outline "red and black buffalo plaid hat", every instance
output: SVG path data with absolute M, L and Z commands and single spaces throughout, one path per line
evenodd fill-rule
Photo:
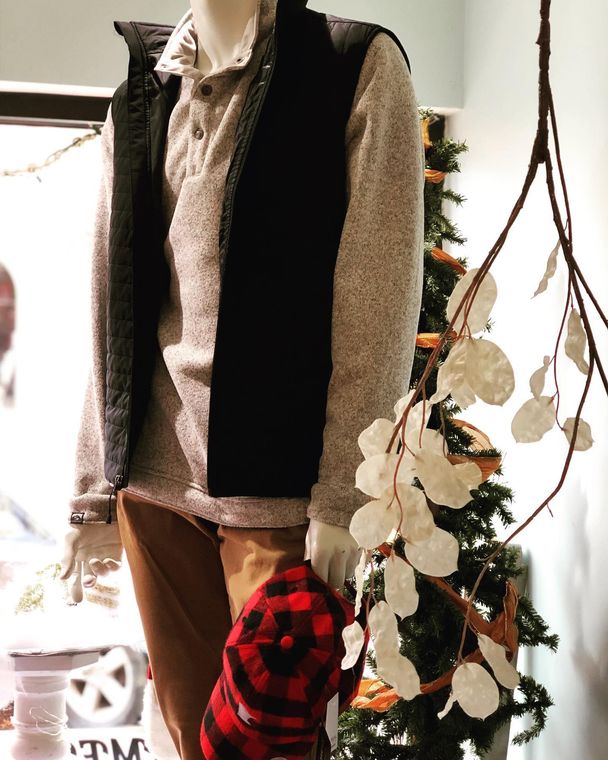
M 275 575 L 259 587 L 242 610 L 227 639 L 223 654 L 223 671 L 216 683 L 202 721 L 200 739 L 205 760 L 223 760 L 241 758 L 255 760 L 300 760 L 314 744 L 329 701 L 339 693 L 339 712 L 344 711 L 356 696 L 364 667 L 368 636 L 367 630 L 363 648 L 355 666 L 347 670 L 341 670 L 341 661 L 345 653 L 341 630 L 354 621 L 354 606 L 316 574 L 308 561 Z

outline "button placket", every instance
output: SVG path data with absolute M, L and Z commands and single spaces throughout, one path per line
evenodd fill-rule
M 216 88 L 207 82 L 199 82 L 193 92 L 194 96 L 191 100 L 191 139 L 189 153 L 189 176 L 200 174 L 204 163 L 207 142 L 206 138 L 212 126 L 213 116 L 211 103 L 208 101 L 208 97 Z

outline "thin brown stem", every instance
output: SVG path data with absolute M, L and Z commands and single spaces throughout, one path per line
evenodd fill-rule
M 561 154 L 559 139 L 557 122 L 552 93 L 550 89 L 549 94 L 549 104 L 552 129 L 554 140 L 557 164 L 566 207 L 568 231 L 570 241 L 572 241 L 572 223 L 567 189 Z M 572 258 L 572 266 L 582 285 L 604 324 L 608 329 L 608 319 L 601 308 L 596 298 L 583 275 L 576 260 Z
M 569 308 L 569 303 L 571 295 L 571 274 L 568 280 L 568 284 L 566 294 L 565 305 L 556 341 L 553 359 L 553 371 L 557 400 L 555 411 L 556 421 L 557 421 L 559 409 L 560 397 L 559 387 L 557 375 L 557 364 L 558 350 L 567 316 Z

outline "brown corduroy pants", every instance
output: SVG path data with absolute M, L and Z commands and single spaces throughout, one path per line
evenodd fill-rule
M 217 524 L 169 505 L 151 500 L 124 489 L 118 491 L 117 504 L 118 523 L 132 577 L 160 709 L 181 760 L 203 760 L 199 737 L 202 717 L 221 668 L 224 643 L 236 617 L 258 586 L 276 573 L 298 564 L 303 560 L 308 523 L 286 528 L 238 528 Z M 312 760 L 316 754 L 315 745 L 303 760 Z

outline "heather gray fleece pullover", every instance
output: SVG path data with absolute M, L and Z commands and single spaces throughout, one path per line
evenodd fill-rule
M 237 497 L 213 497 L 208 494 L 206 476 L 208 411 L 219 293 L 218 232 L 224 189 L 237 123 L 249 85 L 271 32 L 277 0 L 260 0 L 254 19 L 249 23 L 232 63 L 203 77 L 194 66 L 197 41 L 190 11 L 182 18 L 169 40 L 157 68 L 182 76 L 179 98 L 169 121 L 163 180 L 163 207 L 168 231 L 163 250 L 171 272 L 170 291 L 162 307 L 158 329 L 158 351 L 149 408 L 133 455 L 128 490 L 223 524 L 246 527 L 279 527 L 300 524 L 311 518 L 347 527 L 354 511 L 370 499 L 355 487 L 355 472 L 363 457 L 357 442 L 359 434 L 378 417 L 394 418 L 393 404 L 408 391 L 422 293 L 424 152 L 414 90 L 404 58 L 392 38 L 381 32 L 370 45 L 360 75 L 345 136 L 348 206 L 335 268 L 332 322 L 332 373 L 329 386 L 318 480 L 309 498 L 268 498 L 243 494 Z M 74 493 L 69 510 L 84 512 L 84 522 L 105 522 L 111 485 L 104 478 L 103 453 L 108 238 L 112 177 L 113 126 L 110 109 L 102 131 L 103 181 L 96 214 L 92 269 L 92 360 L 77 447 Z M 247 446 L 256 446 L 255 431 L 250 432 L 235 455 L 247 456 Z

